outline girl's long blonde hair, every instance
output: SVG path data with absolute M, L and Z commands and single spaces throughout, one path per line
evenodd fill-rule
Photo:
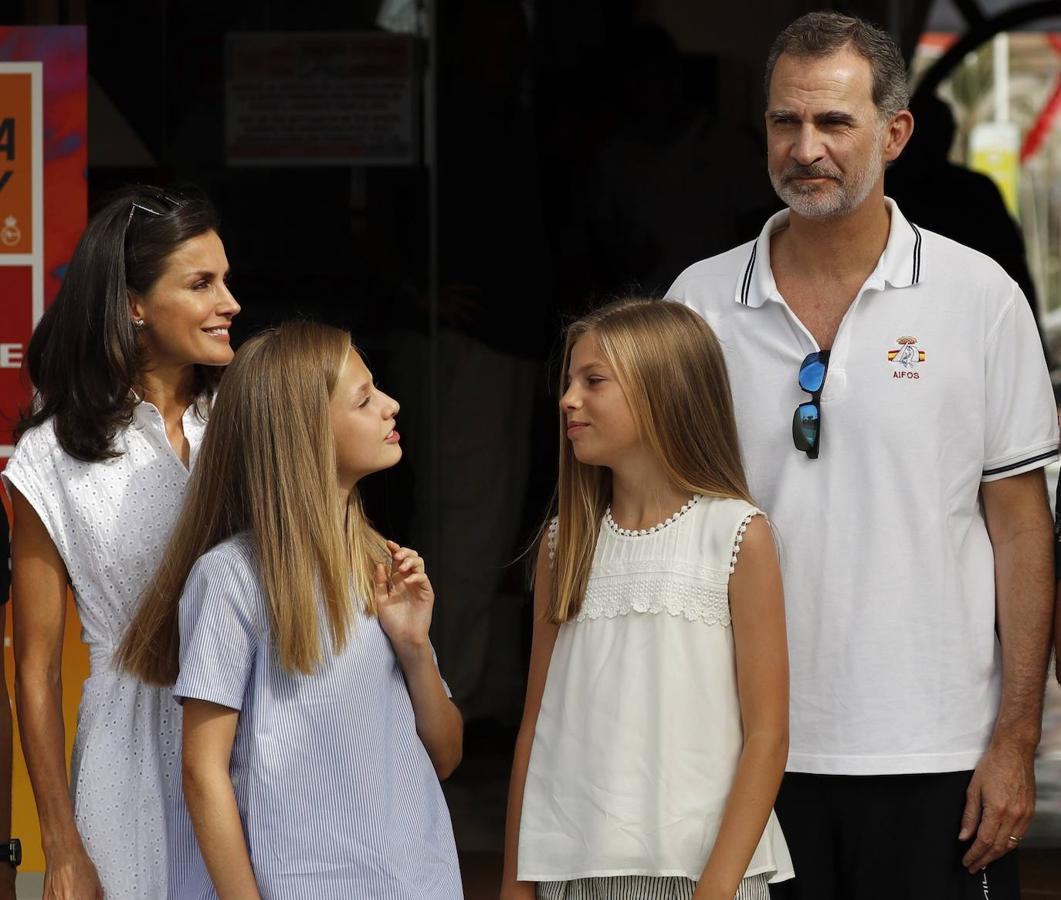
M 615 301 L 573 323 L 566 331 L 559 393 L 566 391 L 573 347 L 582 337 L 592 334 L 625 395 L 642 439 L 672 483 L 683 492 L 751 501 L 742 462 L 727 371 L 719 342 L 705 321 L 690 309 L 675 301 L 629 298 Z M 557 625 L 576 616 L 584 599 L 601 522 L 611 498 L 610 470 L 579 462 L 565 433 L 564 414 L 561 409 L 555 558 L 547 618 Z
M 255 549 L 275 651 L 284 670 L 310 674 L 322 660 L 322 617 L 334 650 L 341 651 L 357 617 L 350 586 L 369 614 L 375 614 L 373 572 L 375 564 L 388 558 L 385 542 L 367 521 L 355 488 L 345 509 L 341 508 L 329 407 L 330 397 L 352 346 L 349 333 L 317 323 L 291 322 L 253 337 L 240 348 L 221 382 L 181 512 L 159 568 L 141 596 L 141 602 L 118 651 L 119 665 L 145 682 L 158 685 L 173 685 L 179 666 L 178 603 L 189 572 L 198 558 L 230 536 L 249 531 Z

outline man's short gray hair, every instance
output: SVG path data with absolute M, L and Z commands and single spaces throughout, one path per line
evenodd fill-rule
M 765 89 L 768 97 L 773 72 L 779 57 L 784 54 L 800 57 L 819 58 L 829 56 L 849 46 L 869 62 L 872 75 L 872 99 L 882 117 L 886 119 L 907 108 L 909 103 L 906 65 L 898 46 L 887 32 L 861 19 L 834 12 L 811 12 L 800 17 L 782 31 L 775 40 L 768 55 L 765 74 Z

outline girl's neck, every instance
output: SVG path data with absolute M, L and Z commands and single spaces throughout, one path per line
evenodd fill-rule
M 185 411 L 194 399 L 194 368 L 190 365 L 172 367 L 158 366 L 142 372 L 139 379 L 138 390 L 142 400 L 149 402 L 156 407 L 166 423 L 179 422 Z
M 658 465 L 612 469 L 612 487 L 611 508 L 612 516 L 621 527 L 632 529 L 648 528 L 663 521 L 679 510 L 690 499 L 690 495 L 671 481 Z

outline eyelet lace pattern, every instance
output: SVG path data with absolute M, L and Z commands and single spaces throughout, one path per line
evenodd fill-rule
M 180 796 L 181 716 L 170 690 L 146 685 L 114 669 L 111 656 L 136 609 L 140 595 L 164 551 L 185 490 L 188 474 L 170 446 L 163 419 L 154 406 L 142 402 L 134 410 L 132 423 L 115 434 L 116 457 L 95 464 L 77 460 L 62 451 L 51 420 L 25 432 L 4 472 L 4 480 L 18 489 L 39 514 L 65 564 L 73 587 L 84 640 L 90 647 L 91 674 L 84 684 L 70 766 L 74 816 L 80 836 L 95 866 L 107 897 L 166 897 L 168 851 L 179 830 L 181 839 L 192 838 L 190 827 L 167 825 L 167 816 L 184 807 Z M 182 418 L 193 461 L 206 424 L 190 409 Z
M 711 626 L 728 627 L 731 623 L 728 589 L 729 578 L 735 569 L 748 524 L 755 515 L 764 515 L 758 510 L 750 508 L 740 521 L 730 524 L 731 543 L 714 544 L 715 549 L 707 553 L 675 557 L 668 547 L 654 543 L 618 542 L 610 534 L 625 538 L 637 538 L 657 533 L 687 515 L 702 499 L 696 494 L 679 512 L 652 529 L 638 530 L 620 529 L 606 513 L 600 540 L 606 544 L 604 557 L 596 560 L 580 609 L 574 621 L 583 622 L 601 619 L 612 619 L 632 613 L 668 615 Z M 554 518 L 547 527 L 547 543 L 550 565 L 554 565 L 558 533 L 558 520 Z M 675 540 L 682 541 L 682 535 L 674 532 Z
M 576 622 L 605 618 L 611 619 L 632 613 L 656 614 L 663 613 L 691 622 L 728 627 L 731 623 L 726 581 L 701 574 L 697 576 L 674 572 L 649 572 L 637 575 L 608 576 L 591 580 Z

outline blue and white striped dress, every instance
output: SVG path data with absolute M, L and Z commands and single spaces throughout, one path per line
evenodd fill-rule
M 399 662 L 377 620 L 359 612 L 354 632 L 341 654 L 330 653 L 313 675 L 292 675 L 281 668 L 271 647 L 270 632 L 252 541 L 245 534 L 216 546 L 198 561 L 189 576 L 180 605 L 180 673 L 173 692 L 179 698 L 198 698 L 240 710 L 231 760 L 231 775 L 253 869 L 263 900 L 456 900 L 463 895 L 450 817 L 436 773 L 416 732 L 412 705 Z M 179 900 L 216 897 L 200 858 L 185 850 L 174 853 Z

